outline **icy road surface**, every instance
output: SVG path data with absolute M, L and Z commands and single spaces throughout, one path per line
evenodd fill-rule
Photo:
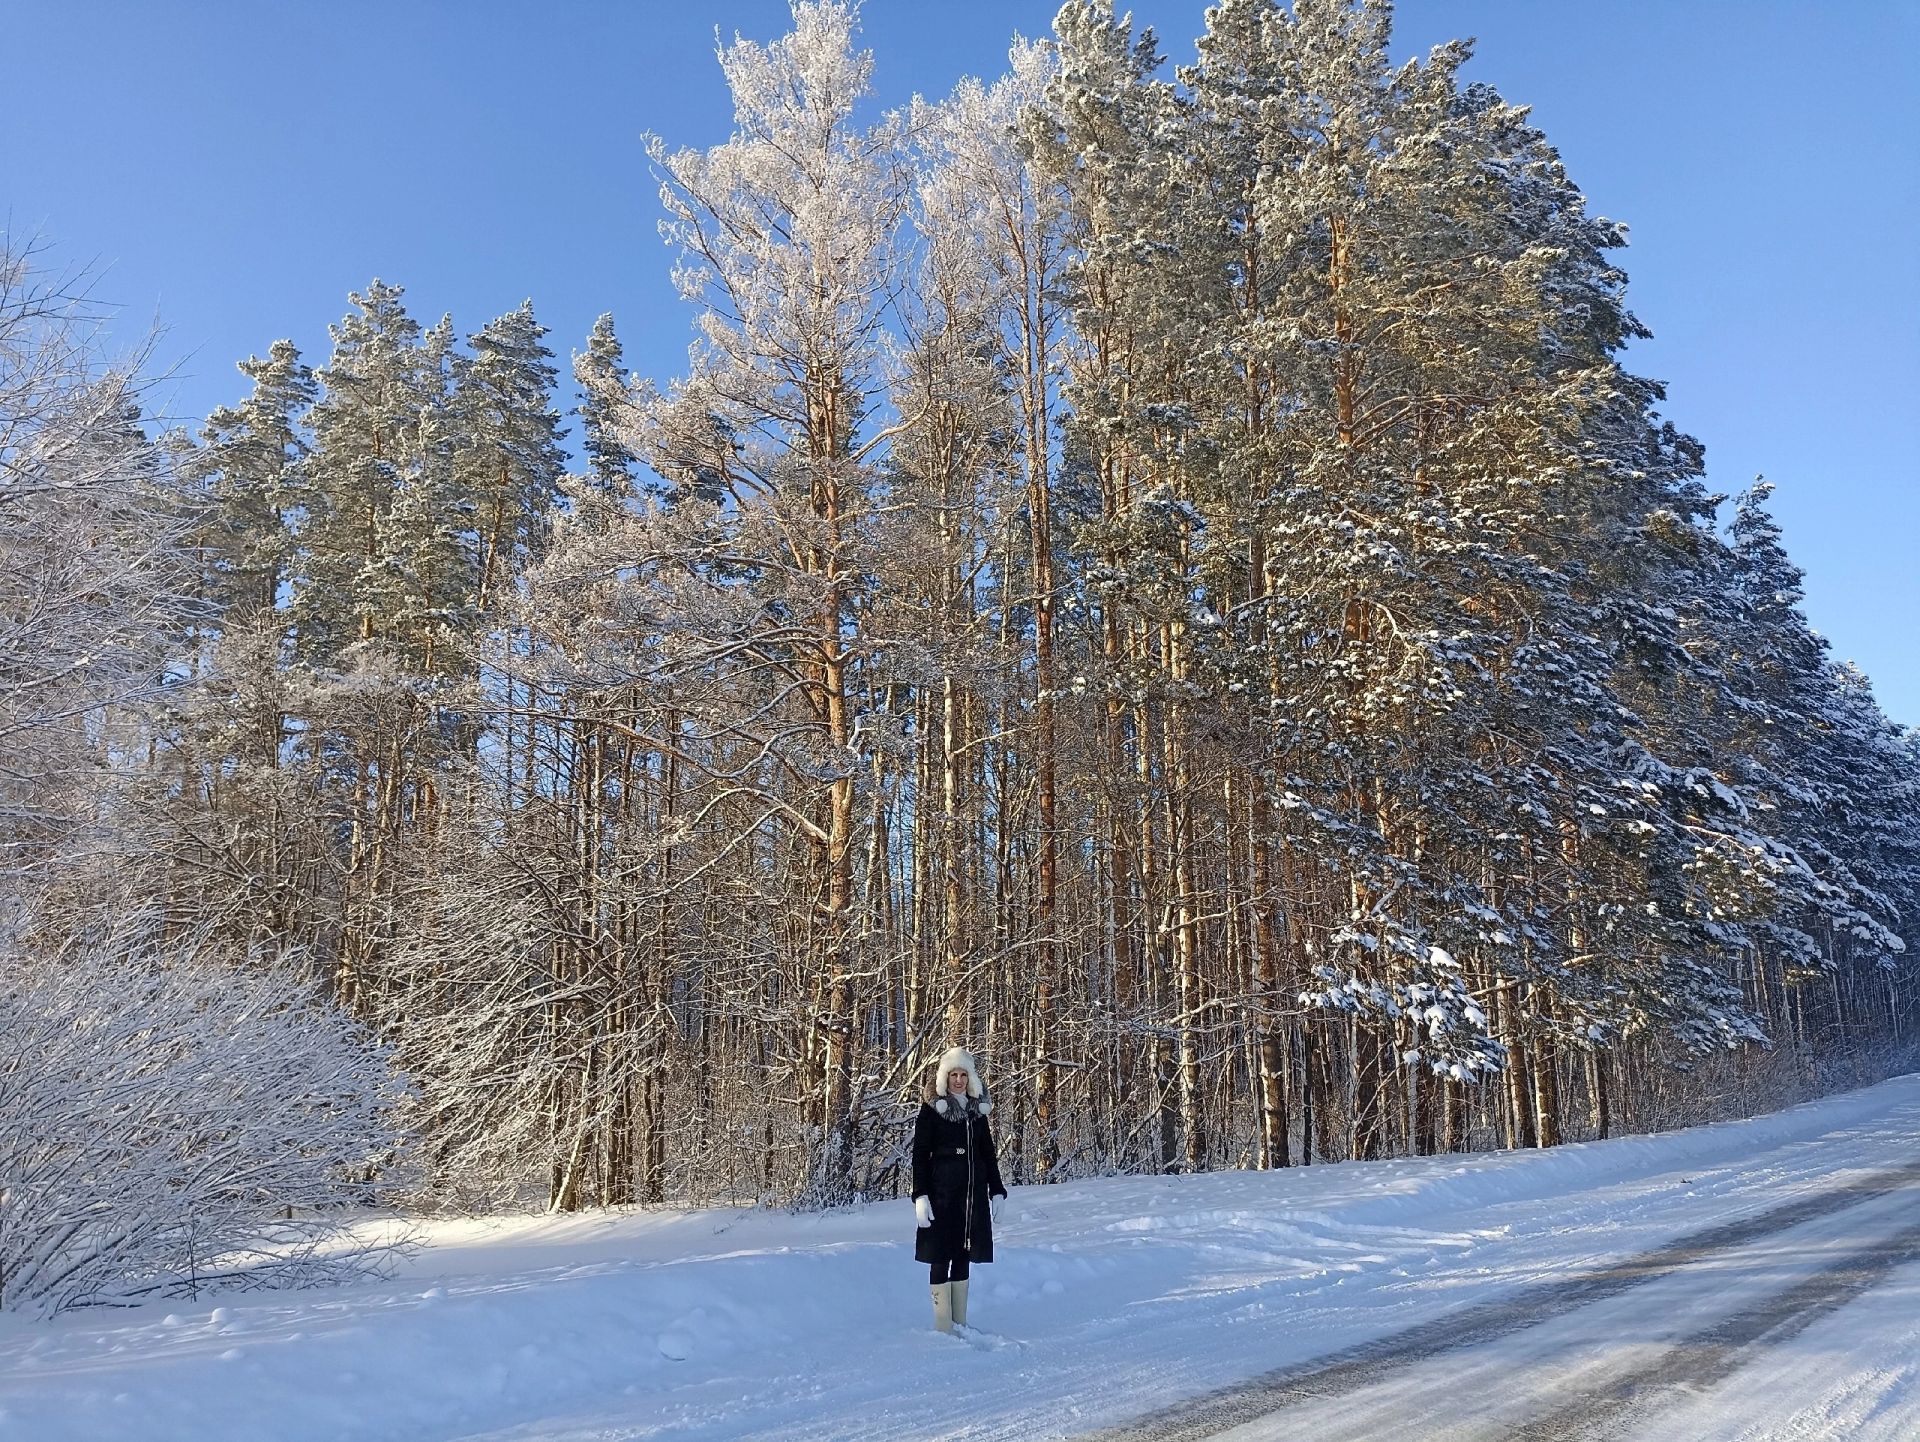
M 1101 1430 L 1087 1442 L 1174 1442 L 1179 1439 L 1255 1442 L 1296 1437 L 1332 1442 L 1411 1434 L 1434 1440 L 1496 1438 L 1567 1442 L 1590 1438 L 1705 1436 L 1717 1406 L 1690 1408 L 1692 1426 L 1675 1431 L 1671 1409 L 1721 1384 L 1773 1383 L 1747 1371 L 1776 1364 L 1773 1350 L 1920 1259 L 1920 1165 L 1909 1165 L 1862 1178 L 1740 1221 L 1710 1228 L 1662 1248 L 1455 1313 L 1443 1327 L 1420 1327 L 1172 1406 L 1126 1427 Z M 1816 1413 L 1812 1430 L 1797 1416 L 1793 1436 L 1840 1436 L 1838 1419 Z M 1920 1267 L 1900 1291 L 1909 1310 L 1920 1306 Z M 1775 1415 L 1765 1436 L 1785 1436 L 1786 1421 Z M 1861 1435 L 1852 1418 L 1844 1436 Z
M 999 1228 L 999 1262 L 975 1272 L 972 1340 L 934 1335 L 905 1200 L 811 1217 L 720 1210 L 431 1224 L 428 1246 L 390 1283 L 321 1293 L 244 1295 L 28 1324 L 0 1318 L 0 1438 L 44 1442 L 771 1442 L 1060 1439 L 1615 1438 L 1699 1442 L 1911 1442 L 1920 1436 L 1920 1075 L 1747 1122 L 1535 1152 L 1018 1188 Z

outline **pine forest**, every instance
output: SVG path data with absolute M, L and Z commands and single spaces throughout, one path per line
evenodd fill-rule
M 1595 215 L 1526 110 L 1462 76 L 1464 42 L 1396 66 L 1384 0 L 1217 0 L 1187 68 L 1103 0 L 1068 0 L 1048 40 L 1015 43 L 1005 75 L 884 110 L 852 4 L 799 0 L 784 38 L 720 44 L 734 133 L 706 150 L 647 141 L 689 358 L 682 375 L 631 375 L 611 314 L 567 354 L 527 305 L 466 333 L 382 279 L 349 296 L 324 357 L 283 342 L 239 363 L 231 404 L 188 427 L 150 421 L 142 359 L 105 355 L 90 306 L 18 235 L 0 250 L 0 673 L 0 1307 L 51 1308 L 157 1291 L 291 1247 L 318 1276 L 353 1264 L 324 1241 L 355 1210 L 731 1203 L 815 1207 L 898 1193 L 926 1067 L 953 1043 L 988 1065 L 1009 1182 L 1551 1145 L 1752 1112 L 1912 1068 L 1920 1054 L 1920 744 L 1811 628 L 1765 481 L 1722 497 L 1654 382 L 1631 374 L 1623 226 Z

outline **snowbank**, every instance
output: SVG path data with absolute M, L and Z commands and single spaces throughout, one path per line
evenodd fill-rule
M 975 1275 L 976 1355 L 929 1331 L 924 1271 L 910 1262 L 911 1210 L 903 1199 L 822 1215 L 711 1211 L 425 1223 L 426 1246 L 387 1284 L 85 1314 L 0 1331 L 0 1438 L 162 1442 L 435 1442 L 439 1439 L 804 1438 L 1065 1437 L 1169 1400 L 1430 1319 L 1513 1288 L 1780 1202 L 1920 1152 L 1920 1075 L 1755 1120 L 1555 1149 L 1250 1173 L 1103 1180 L 1016 1191 L 998 1232 L 1000 1261 Z M 932 1383 L 926 1369 L 953 1362 L 976 1370 L 964 1388 Z

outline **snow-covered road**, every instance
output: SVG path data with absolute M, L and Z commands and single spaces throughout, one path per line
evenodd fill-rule
M 1865 1176 L 1735 1222 L 1715 1226 L 1643 1254 L 1449 1314 L 1441 1327 L 1419 1326 L 1363 1344 L 1345 1354 L 1290 1367 L 1089 1436 L 1084 1442 L 1267 1442 L 1288 1437 L 1347 1442 L 1403 1435 L 1434 1440 L 1510 1438 L 1519 1442 L 1576 1442 L 1588 1438 L 1695 1436 L 1695 1430 L 1674 1431 L 1670 1413 L 1678 1403 L 1721 1388 L 1744 1390 L 1755 1381 L 1746 1371 L 1774 1366 L 1773 1350 L 1920 1260 L 1920 1163 Z M 1830 1435 L 1863 1435 L 1853 1424 Z
M 392 1283 L 324 1293 L 260 1295 L 66 1318 L 51 1324 L 0 1323 L 0 1438 L 55 1442 L 671 1442 L 1203 1437 L 1276 1438 L 1660 1437 L 1719 1441 L 1920 1438 L 1920 1075 L 1753 1121 L 1534 1152 L 1167 1178 L 1118 1178 L 1015 1191 L 996 1264 L 976 1274 L 973 1344 L 933 1335 L 904 1200 L 811 1217 L 728 1210 L 432 1224 L 429 1244 Z

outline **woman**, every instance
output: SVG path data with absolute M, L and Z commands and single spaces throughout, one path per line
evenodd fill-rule
M 990 1112 L 973 1054 L 956 1047 L 946 1051 L 928 1082 L 916 1121 L 913 1151 L 912 1186 L 917 1222 L 915 1259 L 929 1264 L 935 1328 L 943 1333 L 966 1324 L 970 1265 L 992 1261 L 992 1199 L 1006 1197 L 988 1119 Z

